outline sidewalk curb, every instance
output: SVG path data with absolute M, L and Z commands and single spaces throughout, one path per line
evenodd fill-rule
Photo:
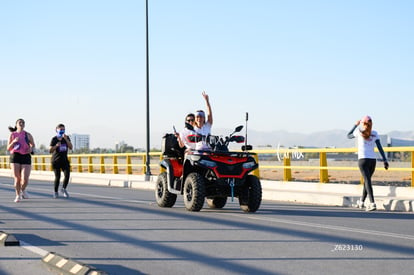
M 99 270 L 92 266 L 84 264 L 80 262 L 72 260 L 71 259 L 58 254 L 53 252 L 50 252 L 42 258 L 42 262 L 52 268 L 62 273 L 60 274 L 82 275 L 86 274 L 91 275 L 106 275 L 107 273 Z
M 15 235 L 8 234 L 2 231 L 0 231 L 0 244 L 2 244 L 2 246 L 20 246 L 20 241 L 17 240 L 14 236 Z

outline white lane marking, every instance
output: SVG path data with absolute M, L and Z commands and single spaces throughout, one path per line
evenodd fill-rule
M 30 251 L 43 257 L 47 255 L 49 252 L 41 248 L 34 246 L 29 243 L 22 241 L 20 241 L 20 245 L 21 247 L 26 249 Z
M 107 196 L 96 195 L 83 193 L 79 193 L 71 192 L 71 194 L 75 194 L 80 196 L 91 197 L 105 199 L 115 200 L 127 202 L 139 203 L 146 204 L 153 202 L 151 201 L 135 200 L 120 198 L 119 197 Z
M 270 221 L 276 223 L 282 223 L 292 225 L 297 225 L 315 228 L 326 229 L 337 231 L 343 231 L 355 233 L 359 233 L 372 235 L 390 237 L 394 238 L 410 240 L 414 240 L 414 235 L 407 235 L 387 232 L 354 228 L 342 226 L 327 225 L 315 223 L 303 222 L 291 220 L 279 219 L 271 218 L 265 217 L 267 218 L 256 216 L 247 216 L 244 214 L 227 213 L 223 213 L 223 214 L 231 216 L 247 218 L 248 219 L 266 221 Z
M 104 199 L 117 200 L 127 202 L 138 203 L 145 204 L 149 204 L 153 202 L 154 201 L 135 200 L 120 198 L 121 197 L 107 196 L 98 195 L 83 193 L 73 192 L 69 192 L 69 195 L 73 194 L 82 197 L 82 196 L 86 197 L 90 197 Z M 48 189 L 37 187 L 30 185 L 30 187 L 28 190 L 30 196 L 30 190 L 33 190 L 45 192 L 49 192 L 50 190 Z M 0 183 L 0 185 L 6 185 L 11 186 L 8 184 Z M 60 200 L 61 199 L 65 198 L 63 196 L 59 196 Z M 12 185 L 11 187 L 14 189 L 14 188 Z M 52 200 L 52 196 L 51 194 L 51 198 Z

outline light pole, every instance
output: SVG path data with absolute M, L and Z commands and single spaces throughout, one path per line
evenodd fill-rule
M 148 0 L 146 0 L 146 169 L 145 180 L 148 181 L 150 180 L 151 171 L 150 170 L 150 153 L 149 155 L 150 149 L 150 120 L 149 115 L 150 117 L 149 106 L 149 38 L 148 33 L 149 35 L 148 28 Z

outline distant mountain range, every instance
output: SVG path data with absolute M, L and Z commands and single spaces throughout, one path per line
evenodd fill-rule
M 268 132 L 251 130 L 249 128 L 247 135 L 248 143 L 252 145 L 257 149 L 270 147 L 275 148 L 279 145 L 286 147 L 300 146 L 305 147 L 332 147 L 341 148 L 354 147 L 356 139 L 348 139 L 347 134 L 349 130 L 340 130 L 340 129 L 316 132 L 308 134 L 290 132 L 282 130 L 272 131 Z M 381 140 L 383 146 L 387 146 L 390 138 L 396 139 L 409 140 L 412 144 L 401 144 L 405 146 L 414 146 L 414 131 L 392 131 L 392 132 L 381 134 L 381 136 L 387 136 Z M 213 133 L 217 135 L 227 135 L 232 132 L 233 129 L 215 128 Z M 153 144 L 156 148 L 160 146 L 160 139 L 157 138 L 157 141 Z M 245 135 L 244 129 L 241 133 L 241 135 Z M 158 136 L 163 136 L 163 134 L 159 134 Z
M 265 132 L 252 130 L 248 130 L 248 142 L 257 148 L 267 146 L 277 147 L 278 145 L 288 147 L 296 146 L 311 147 L 332 147 L 343 148 L 355 146 L 355 139 L 348 139 L 347 134 L 349 130 L 341 130 L 337 129 L 335 130 L 323 131 L 307 134 L 290 132 L 281 130 L 275 131 Z M 382 136 L 387 135 L 389 140 L 390 137 L 396 139 L 412 140 L 414 144 L 414 131 L 394 131 L 380 135 Z M 217 132 L 230 133 L 231 130 L 217 129 Z M 382 143 L 386 143 L 385 139 Z M 246 133 L 242 132 L 243 136 Z M 386 144 L 382 145 L 386 147 Z

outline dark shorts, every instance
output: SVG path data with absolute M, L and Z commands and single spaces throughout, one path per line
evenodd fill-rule
M 18 153 L 14 153 L 10 155 L 10 163 L 13 163 L 25 165 L 31 165 L 31 155 L 29 154 L 25 154 L 23 155 Z

